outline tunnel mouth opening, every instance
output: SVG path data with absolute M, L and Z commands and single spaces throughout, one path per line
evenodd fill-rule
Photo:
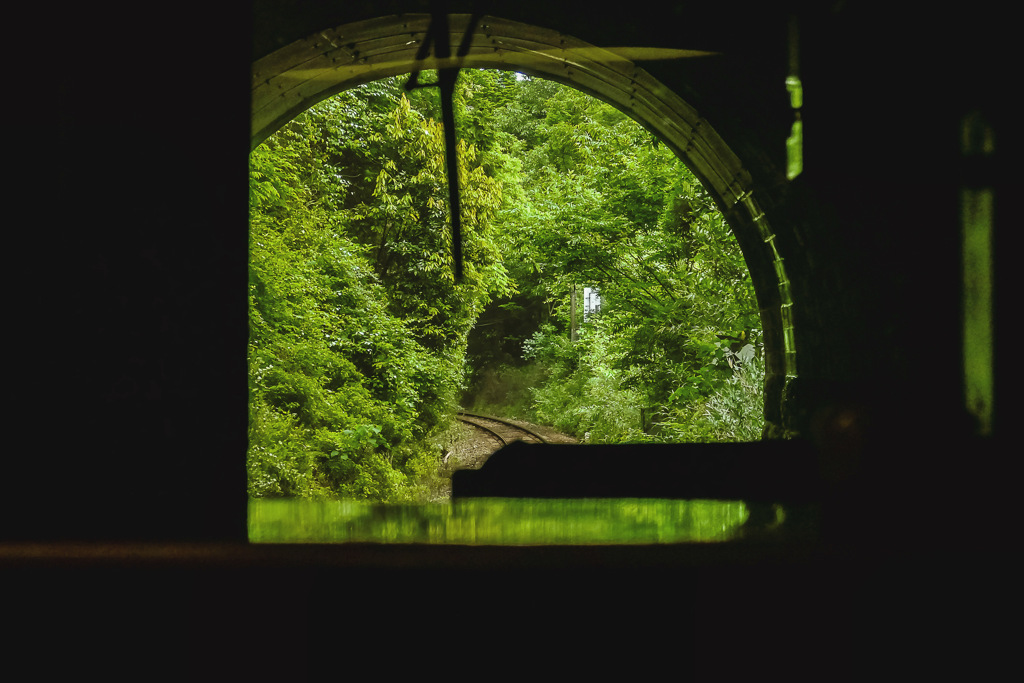
M 661 84 L 629 58 L 629 51 L 598 47 L 550 29 L 485 15 L 474 24 L 470 15 L 448 15 L 451 55 L 464 43 L 470 47 L 463 57 L 442 59 L 432 56 L 421 58 L 420 50 L 432 26 L 430 14 L 406 14 L 368 20 L 325 29 L 257 60 L 253 65 L 251 148 L 310 106 L 349 88 L 386 77 L 446 67 L 494 69 L 513 71 L 566 85 L 614 106 L 664 142 L 707 189 L 738 239 L 751 274 L 760 309 L 764 337 L 766 438 L 778 438 L 785 434 L 781 415 L 785 385 L 798 374 L 792 299 L 784 261 L 774 244 L 775 234 L 767 218 L 751 173 L 705 118 L 677 94 Z
M 606 102 L 639 123 L 676 154 L 708 190 L 732 230 L 756 233 L 756 241 L 770 255 L 759 260 L 772 263 L 772 273 L 753 273 L 762 321 L 766 372 L 764 385 L 765 415 L 777 415 L 785 379 L 796 375 L 787 283 L 781 257 L 775 252 L 770 229 L 752 191 L 750 176 L 708 123 L 687 105 L 629 61 L 591 46 L 566 47 L 566 36 L 528 26 L 487 18 L 479 24 L 477 37 L 485 37 L 459 64 L 460 68 L 487 68 L 514 71 L 565 85 Z M 253 112 L 253 148 L 305 109 L 355 86 L 448 64 L 435 58 L 417 59 L 417 46 L 429 24 L 429 16 L 395 18 L 390 22 L 345 26 L 324 32 L 258 61 L 254 69 Z M 452 43 L 461 38 L 460 17 L 452 16 Z M 529 48 L 510 49 L 510 44 L 528 42 Z M 766 427 L 765 435 L 778 435 Z

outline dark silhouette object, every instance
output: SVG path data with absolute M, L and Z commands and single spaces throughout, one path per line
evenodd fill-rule
M 816 456 L 809 445 L 795 442 L 776 442 L 701 444 L 538 445 L 516 442 L 494 454 L 480 470 L 458 470 L 452 477 L 454 498 L 469 497 L 582 498 L 588 497 L 741 499 L 768 502 L 788 501 L 809 502 L 820 498 L 822 485 L 817 473 Z

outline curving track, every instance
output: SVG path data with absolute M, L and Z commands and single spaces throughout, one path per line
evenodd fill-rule
M 502 447 L 519 440 L 537 443 L 546 443 L 546 439 L 532 430 L 501 419 L 488 416 L 477 415 L 463 412 L 459 412 L 456 416 L 458 420 L 485 432 L 499 441 Z

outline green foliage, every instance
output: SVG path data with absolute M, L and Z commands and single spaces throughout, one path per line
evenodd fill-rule
M 762 360 L 753 358 L 729 376 L 708 395 L 692 394 L 690 399 L 686 400 L 681 396 L 672 397 L 660 414 L 660 421 L 655 423 L 659 440 L 677 442 L 755 441 L 762 437 L 763 425 L 763 394 L 764 370 Z
M 760 387 L 756 369 L 740 370 L 753 364 L 759 325 L 756 301 L 741 252 L 711 198 L 695 178 L 668 149 L 618 111 L 576 91 L 541 81 L 528 80 L 517 83 L 522 93 L 498 118 L 523 171 L 505 192 L 516 201 L 504 205 L 498 219 L 503 249 L 517 260 L 508 266 L 517 286 L 517 295 L 497 305 L 519 317 L 523 324 L 494 326 L 499 333 L 514 331 L 523 350 L 521 361 L 534 363 L 547 379 L 534 389 L 531 417 L 594 441 L 673 440 L 701 441 L 761 438 Z M 585 286 L 599 289 L 603 311 L 580 325 L 580 342 L 570 342 L 571 292 Z M 503 353 L 491 359 L 508 364 L 509 336 L 479 347 L 474 362 L 486 366 L 488 346 Z M 750 335 L 748 341 L 733 350 L 720 336 Z M 498 318 L 493 306 L 484 319 Z
M 642 397 L 636 389 L 623 384 L 615 366 L 621 358 L 621 350 L 616 349 L 609 328 L 599 322 L 588 327 L 580 340 L 575 344 L 549 324 L 526 343 L 526 354 L 550 369 L 549 381 L 535 388 L 533 393 L 535 419 L 593 442 L 611 442 L 636 440 L 639 432 Z
M 454 282 L 444 142 L 436 90 L 403 91 L 401 79 L 386 79 L 341 93 L 296 118 L 250 154 L 250 417 L 249 492 L 252 497 L 357 498 L 378 501 L 414 500 L 433 495 L 440 451 L 464 388 L 472 383 L 476 398 L 595 441 L 758 439 L 761 371 L 757 308 L 742 256 L 707 192 L 669 150 L 620 112 L 579 92 L 547 82 L 491 71 L 463 71 L 455 91 L 465 281 Z M 587 286 L 601 291 L 603 310 L 577 322 L 579 340 L 571 341 L 571 293 Z M 497 377 L 505 387 L 499 395 L 492 390 Z
M 381 501 L 403 500 L 420 494 L 441 452 L 436 441 L 447 428 L 461 384 L 467 333 L 489 296 L 512 291 L 488 231 L 501 200 L 500 185 L 480 167 L 472 146 L 459 146 L 465 244 L 465 282 L 454 283 L 446 201 L 443 136 L 440 125 L 414 109 L 393 78 L 344 93 L 301 115 L 250 156 L 250 423 L 249 492 L 251 496 L 351 497 Z

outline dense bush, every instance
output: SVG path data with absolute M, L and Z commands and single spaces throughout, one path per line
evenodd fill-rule
M 500 201 L 500 186 L 479 167 L 473 147 L 460 148 L 464 194 L 465 280 L 454 282 L 447 215 L 442 136 L 439 124 L 413 109 L 394 79 L 344 93 L 297 118 L 251 154 L 250 375 L 249 493 L 253 496 L 341 496 L 387 501 L 410 499 L 428 485 L 419 480 L 432 475 L 461 387 L 467 333 L 491 293 L 509 288 L 497 252 L 486 233 Z
M 478 334 L 491 343 L 473 340 L 474 366 L 531 364 L 520 373 L 541 378 L 523 415 L 593 441 L 670 440 L 702 441 L 758 439 L 763 424 L 757 330 L 760 326 L 754 294 L 741 252 L 709 195 L 679 160 L 647 132 L 609 106 L 573 90 L 541 81 L 520 81 L 521 95 L 503 109 L 498 122 L 523 171 L 505 184 L 515 203 L 505 203 L 498 217 L 499 238 L 516 261 L 508 266 L 517 285 L 517 295 L 497 301 L 484 315 L 487 325 Z M 571 296 L 585 287 L 597 288 L 602 300 L 600 313 L 572 318 Z M 480 402 L 481 375 L 476 375 L 470 400 Z M 518 359 L 509 358 L 511 346 L 523 349 Z
M 251 496 L 346 497 L 380 501 L 415 500 L 438 488 L 432 480 L 459 401 L 552 425 L 591 441 L 752 439 L 760 437 L 760 382 L 756 306 L 743 259 L 722 217 L 693 175 L 651 135 L 612 107 L 553 83 L 494 72 L 463 71 L 456 92 L 459 168 L 463 228 L 464 280 L 454 279 L 442 128 L 435 91 L 404 92 L 401 79 L 387 79 L 344 92 L 301 114 L 250 155 L 250 411 L 249 492 Z M 585 286 L 601 291 L 602 310 L 573 320 L 571 298 Z

